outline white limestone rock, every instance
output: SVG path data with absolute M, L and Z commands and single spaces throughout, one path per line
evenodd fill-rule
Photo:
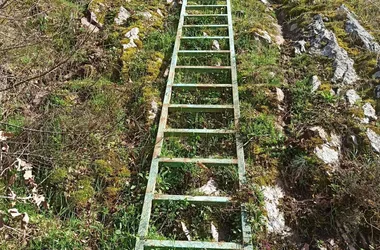
M 351 89 L 347 91 L 346 94 L 347 101 L 348 101 L 350 106 L 352 106 L 357 102 L 361 100 L 361 98 L 354 89 Z
M 263 30 L 259 30 L 253 34 L 255 35 L 257 40 L 259 40 L 259 38 L 260 38 L 265 41 L 269 44 L 273 43 L 272 42 L 272 39 L 268 32 Z
M 115 17 L 115 22 L 117 25 L 121 25 L 131 17 L 131 13 L 122 6 L 121 6 L 117 17 Z
M 305 48 L 306 42 L 307 41 L 302 40 L 295 42 L 295 46 L 294 48 L 296 56 L 297 54 L 301 54 L 306 52 L 306 46 Z
M 279 88 L 276 88 L 276 93 L 277 99 L 279 102 L 283 102 L 285 98 L 284 92 Z
M 150 120 L 154 120 L 156 118 L 158 111 L 158 104 L 157 102 L 153 100 L 151 103 L 151 111 L 150 109 L 148 113 L 149 113 L 148 119 Z
M 314 151 L 317 157 L 323 161 L 324 163 L 332 165 L 335 165 L 339 163 L 339 152 L 332 148 L 329 145 L 325 144 L 321 145 L 323 146 L 318 146 Z
M 220 45 L 218 41 L 219 40 L 213 40 L 212 45 L 212 49 L 215 50 L 220 50 Z
M 322 84 L 318 77 L 319 76 L 314 75 L 311 79 L 312 91 L 313 92 L 317 91 L 321 85 Z
M 331 81 L 335 83 L 341 83 L 346 85 L 350 85 L 355 83 L 359 78 L 355 70 L 354 66 L 354 62 L 349 56 L 346 50 L 341 47 L 340 46 L 334 33 L 326 28 L 323 19 L 321 15 L 316 15 L 313 22 L 310 26 L 311 44 L 311 52 L 316 54 L 325 56 L 334 60 L 333 64 L 334 70 L 334 75 Z
M 353 13 L 343 4 L 342 4 L 338 10 L 346 14 L 348 19 L 346 22 L 345 27 L 346 32 L 350 34 L 356 39 L 360 41 L 367 50 L 372 51 L 370 52 L 380 53 L 380 46 L 376 41 L 374 37 L 363 27 L 355 17 Z
M 134 48 L 138 46 L 134 43 L 134 40 L 138 40 L 139 38 L 139 28 L 135 27 L 136 28 L 133 28 L 129 31 L 127 32 L 125 36 L 129 39 L 130 39 L 130 42 L 127 44 L 123 44 L 123 49 Z
M 372 106 L 370 103 L 366 103 L 362 106 L 364 113 L 365 117 L 366 117 L 373 120 L 377 120 L 376 111 Z
M 368 128 L 367 131 L 367 136 L 370 141 L 371 145 L 376 152 L 379 153 L 380 153 L 380 135 L 379 135 L 372 130 Z
M 286 226 L 285 221 L 284 213 L 279 209 L 281 199 L 283 199 L 285 195 L 283 189 L 278 185 L 272 187 L 270 186 L 264 186 L 263 189 L 264 201 L 265 205 L 265 209 L 267 212 L 267 218 L 266 220 L 268 232 L 272 233 L 277 235 L 286 236 L 290 234 L 290 228 Z
M 206 195 L 216 195 L 216 196 L 220 194 L 219 189 L 218 191 L 217 185 L 214 179 L 212 178 L 210 178 L 208 182 L 203 186 L 198 189 L 198 192 L 204 193 Z
M 82 17 L 84 18 L 81 18 L 81 22 L 82 26 L 86 28 L 90 31 L 94 33 L 98 33 L 100 31 L 99 28 L 89 22 L 86 17 Z

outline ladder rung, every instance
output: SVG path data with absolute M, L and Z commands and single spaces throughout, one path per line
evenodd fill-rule
M 191 104 L 169 104 L 168 106 L 169 110 L 174 111 L 193 112 L 222 112 L 228 110 L 232 110 L 234 109 L 233 105 L 211 105 Z
M 185 7 L 190 8 L 224 8 L 228 6 L 226 5 L 188 5 Z
M 211 24 L 209 25 L 183 25 L 184 28 L 226 28 L 230 26 L 227 24 Z
M 228 17 L 228 14 L 187 14 L 184 16 L 189 17 Z
M 187 201 L 193 203 L 228 203 L 232 201 L 233 200 L 229 197 L 213 196 L 199 196 L 179 195 L 171 195 L 155 194 L 154 199 L 156 201 Z
M 183 39 L 189 40 L 196 39 L 210 39 L 214 40 L 229 39 L 229 37 L 227 36 L 200 36 L 192 37 L 188 36 L 184 36 L 180 38 Z
M 170 135 L 174 136 L 179 135 L 192 135 L 196 134 L 201 135 L 217 135 L 221 136 L 231 134 L 235 134 L 236 132 L 235 130 L 217 129 L 165 129 L 164 133 L 166 134 L 164 135 Z
M 173 84 L 173 87 L 180 88 L 231 88 L 234 86 L 231 84 L 187 84 L 180 83 L 176 84 Z
M 232 51 L 228 50 L 179 50 L 178 53 L 181 54 L 208 54 L 217 53 L 215 54 L 221 53 L 225 53 L 223 54 L 228 53 L 228 54 Z
M 226 250 L 235 249 L 235 250 L 239 249 L 243 249 L 244 248 L 240 244 L 227 242 L 214 242 L 192 241 L 185 241 L 163 240 L 146 240 L 144 246 L 148 247 L 169 248 L 190 249 L 221 249 Z
M 225 165 L 234 165 L 238 164 L 238 160 L 236 159 L 224 159 L 206 158 L 159 158 L 159 162 L 166 163 L 174 163 L 172 164 L 179 163 L 201 163 L 206 164 Z
M 210 71 L 227 70 L 231 70 L 231 66 L 176 66 L 176 69 L 186 69 L 190 70 L 205 71 Z

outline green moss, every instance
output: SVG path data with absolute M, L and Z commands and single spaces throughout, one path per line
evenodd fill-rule
M 70 200 L 73 205 L 78 208 L 84 208 L 89 200 L 94 197 L 95 192 L 91 182 L 89 179 L 83 179 L 78 181 L 77 186 L 77 190 L 74 191 L 70 193 Z
M 61 167 L 53 170 L 49 178 L 49 182 L 53 184 L 57 184 L 62 183 L 66 180 L 68 176 L 68 172 L 66 168 Z
M 95 171 L 99 176 L 103 177 L 107 177 L 113 174 L 113 169 L 109 162 L 108 162 L 104 160 L 96 160 L 94 164 L 95 164 Z

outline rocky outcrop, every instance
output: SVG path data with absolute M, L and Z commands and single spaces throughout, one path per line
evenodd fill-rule
M 346 32 L 350 34 L 357 40 L 368 50 L 372 52 L 379 53 L 380 53 L 380 46 L 376 41 L 374 37 L 363 27 L 355 17 L 353 13 L 351 13 L 349 9 L 343 4 L 338 10 L 346 14 L 348 19 L 346 22 L 345 27 Z
M 334 74 L 331 82 L 337 83 L 348 84 L 354 84 L 358 80 L 358 76 L 354 68 L 354 62 L 349 56 L 346 50 L 339 46 L 337 39 L 334 33 L 326 28 L 323 20 L 321 15 L 316 15 L 312 24 L 309 26 L 310 30 L 311 52 L 317 54 L 325 56 L 334 60 L 333 66 L 334 68 Z

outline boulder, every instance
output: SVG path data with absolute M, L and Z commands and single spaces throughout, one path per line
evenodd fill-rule
M 350 106 L 353 106 L 356 102 L 361 100 L 361 98 L 354 89 L 351 89 L 347 91 L 346 94 L 347 101 L 348 101 Z
M 333 83 L 354 84 L 359 78 L 354 67 L 354 62 L 349 56 L 346 50 L 345 50 L 339 45 L 336 37 L 334 33 L 326 28 L 323 19 L 321 15 L 315 15 L 313 23 L 308 27 L 310 28 L 311 44 L 311 52 L 316 54 L 325 56 L 334 60 L 333 64 L 334 72 L 333 78 L 331 79 Z
M 376 152 L 379 153 L 380 153 L 380 135 L 379 135 L 372 130 L 368 128 L 367 131 L 367 136 L 370 141 L 371 145 Z
M 350 34 L 357 40 L 359 40 L 364 47 L 371 52 L 380 53 L 380 46 L 376 41 L 374 37 L 361 25 L 355 17 L 353 13 L 343 4 L 342 4 L 338 10 L 346 14 L 348 19 L 346 22 L 345 27 L 346 32 Z

